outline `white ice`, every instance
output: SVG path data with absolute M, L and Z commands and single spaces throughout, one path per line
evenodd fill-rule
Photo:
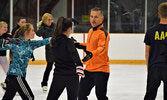
M 110 72 L 111 70 L 110 77 L 108 83 L 108 91 L 107 95 L 109 98 L 109 100 L 143 100 L 146 88 L 146 80 L 147 75 L 146 66 L 142 65 L 110 65 Z M 48 92 L 43 93 L 41 86 L 41 82 L 45 67 L 44 65 L 37 65 L 39 66 L 33 65 L 29 65 L 27 72 L 27 78 L 26 78 L 35 96 L 35 100 L 46 100 L 46 99 Z M 163 96 L 163 93 L 162 84 L 159 89 L 158 92 L 156 100 L 162 100 Z M 0 82 L 3 82 L 6 76 L 2 69 L 1 65 L 0 67 Z M 89 97 L 89 100 L 97 100 L 96 95 L 95 97 L 95 92 L 94 88 L 93 88 Z M 66 90 L 64 90 L 59 99 L 60 100 L 67 100 L 67 97 Z M 4 92 L 2 88 L 0 88 L 0 100 L 3 96 Z M 52 73 L 50 74 L 49 83 L 49 87 L 50 85 L 52 80 L 53 74 L 53 70 Z M 21 100 L 20 96 L 15 96 L 14 100 Z

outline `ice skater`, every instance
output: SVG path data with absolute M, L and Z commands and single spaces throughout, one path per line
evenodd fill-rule
M 8 24 L 6 22 L 2 21 L 0 23 L 0 39 L 3 39 L 12 38 L 12 34 L 11 36 L 8 32 L 7 34 L 8 28 Z M 4 51 L 0 51 L 0 64 L 2 67 L 5 73 L 6 74 L 9 67 L 9 65 L 6 55 L 6 50 L 2 50 Z M 1 85 L 3 89 L 6 89 L 6 85 L 7 81 L 6 79 L 5 82 L 2 82 Z
M 42 20 L 37 24 L 37 28 L 38 26 L 39 28 L 36 33 L 37 36 L 44 38 L 52 37 L 53 33 L 54 33 L 55 25 L 53 22 L 53 16 L 51 14 L 47 13 L 46 13 L 42 16 Z M 41 88 L 42 86 L 43 91 L 47 91 L 49 89 L 47 88 L 49 76 L 53 66 L 53 58 L 52 51 L 50 45 L 46 45 L 45 48 L 45 56 L 47 64 L 43 77 L 43 79 L 41 83 Z
M 144 98 L 144 100 L 155 100 L 157 93 L 157 91 L 161 83 L 161 80 L 164 84 L 164 100 L 167 100 L 167 64 L 166 66 L 167 61 L 165 61 L 165 60 L 167 56 L 165 55 L 167 54 L 162 52 L 163 55 L 161 55 L 166 57 L 162 57 L 160 56 L 161 50 L 166 52 L 166 49 L 162 47 L 163 41 L 164 43 L 164 39 L 166 43 L 167 23 L 167 2 L 163 2 L 165 3 L 161 3 L 158 7 L 158 13 L 160 20 L 159 24 L 153 26 L 147 30 L 144 41 L 145 43 L 145 55 L 147 67 L 148 74 L 147 75 L 147 85 L 146 92 Z M 165 45 L 166 47 L 166 44 Z
M 10 64 L 10 66 L 7 73 L 7 78 L 8 82 L 5 94 L 4 95 L 2 100 L 13 100 L 13 99 L 17 91 L 23 100 L 34 100 L 34 95 L 25 78 L 26 76 L 27 69 L 28 63 L 31 57 L 33 50 L 39 47 L 49 44 L 50 38 L 48 38 L 41 40 L 31 40 L 29 39 L 33 39 L 35 34 L 34 30 L 33 25 L 29 23 L 26 23 L 20 27 L 16 32 L 14 37 L 19 38 L 19 40 L 20 40 L 18 45 L 14 44 L 4 44 L 6 45 L 2 48 L 0 48 L 0 50 L 11 50 L 12 54 L 12 60 Z
M 12 32 L 12 36 L 14 36 L 14 35 L 17 30 L 18 29 L 24 24 L 27 22 L 26 18 L 22 17 L 18 17 L 17 20 L 16 26 L 13 28 L 11 34 Z M 35 58 L 33 52 L 31 56 L 33 62 L 34 60 L 35 62 Z
M 50 89 L 47 98 L 47 100 L 58 100 L 59 97 L 62 93 L 65 88 L 66 88 L 68 97 L 67 95 L 68 100 L 77 100 L 78 87 L 79 83 L 79 76 L 84 77 L 83 66 L 80 59 L 79 55 L 72 40 L 69 37 L 71 33 L 72 29 L 72 21 L 68 19 L 63 17 L 59 17 L 57 21 L 56 28 L 53 36 L 51 40 L 51 45 L 53 52 L 54 50 L 53 54 L 55 65 L 54 74 Z
M 7 33 L 8 29 L 8 24 L 6 22 L 2 21 L 0 23 L 0 39 L 12 38 L 12 35 L 11 35 Z M 6 74 L 9 67 L 8 61 L 6 55 L 6 50 L 2 51 L 0 51 L 0 64 L 2 67 L 5 73 Z

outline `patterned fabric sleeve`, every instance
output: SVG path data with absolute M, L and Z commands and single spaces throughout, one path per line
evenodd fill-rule
M 51 37 L 41 40 L 32 40 L 31 42 L 34 50 L 35 49 L 45 45 L 49 44 L 50 42 Z
M 5 44 L 1 49 L 0 47 L 0 51 L 6 50 L 10 50 L 16 46 L 16 44 Z

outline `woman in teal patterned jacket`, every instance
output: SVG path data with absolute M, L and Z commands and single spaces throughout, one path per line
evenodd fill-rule
M 7 74 L 7 79 L 8 81 L 7 88 L 2 100 L 13 100 L 14 96 L 15 96 L 16 92 L 18 92 L 23 100 L 34 100 L 34 96 L 25 78 L 26 76 L 26 72 L 29 60 L 31 59 L 31 55 L 34 49 L 35 49 L 42 46 L 49 44 L 50 38 L 48 38 L 41 40 L 31 40 L 29 39 L 33 39 L 35 34 L 34 29 L 31 23 L 26 23 L 18 29 L 14 37 L 19 38 L 20 40 L 18 45 L 16 44 L 5 44 L 4 48 L 0 48 L 0 50 L 11 50 L 12 54 L 12 60 L 9 68 Z

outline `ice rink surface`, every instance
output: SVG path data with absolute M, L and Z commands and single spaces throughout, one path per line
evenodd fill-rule
M 110 77 L 108 83 L 108 91 L 107 95 L 109 98 L 109 100 L 143 100 L 146 88 L 146 80 L 147 75 L 146 66 L 142 65 L 110 65 Z M 27 76 L 26 78 L 35 96 L 35 100 L 46 100 L 46 99 L 48 92 L 43 92 L 41 87 L 41 83 L 42 77 L 46 66 L 42 65 L 35 66 L 30 64 L 27 70 Z M 156 100 L 162 100 L 163 96 L 163 92 L 162 85 L 164 84 L 161 84 L 160 88 L 159 88 Z M 1 65 L 0 67 L 0 82 L 3 82 L 6 76 L 2 69 Z M 93 88 L 89 97 L 89 100 L 97 100 L 95 94 L 94 88 Z M 65 89 L 64 91 L 60 97 L 59 100 L 67 100 L 67 96 L 66 91 Z M 1 99 L 4 93 L 3 89 L 1 87 L 0 89 L 0 99 Z M 50 87 L 50 84 L 52 80 L 53 74 L 52 76 L 53 72 L 52 70 L 49 81 L 49 86 L 47 87 Z M 20 96 L 15 96 L 14 100 L 21 100 Z

